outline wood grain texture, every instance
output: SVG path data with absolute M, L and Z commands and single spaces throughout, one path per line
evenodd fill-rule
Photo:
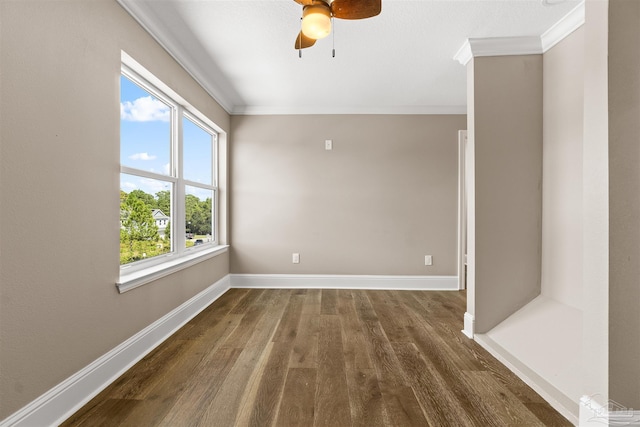
M 276 426 L 287 427 L 294 427 L 298 426 L 303 427 L 312 426 L 314 422 L 315 395 L 316 387 L 317 370 L 309 368 L 292 368 L 288 369 L 286 382 L 281 401 Z
M 311 427 L 390 426 L 571 426 L 569 422 L 547 404 L 544 400 L 481 347 L 460 333 L 466 303 L 465 292 L 448 291 L 283 290 L 231 289 L 67 420 L 62 426 L 300 426 Z
M 340 320 L 337 315 L 321 315 L 318 345 L 318 375 L 315 399 L 315 405 L 317 409 L 314 419 L 314 425 L 327 427 L 345 425 L 351 425 L 350 407 L 346 379 L 346 371 L 343 350 L 343 345 Z
M 473 426 L 473 422 L 461 407 L 457 404 L 457 400 L 445 381 L 434 367 L 426 361 L 414 343 L 394 343 L 393 347 L 404 370 L 407 374 L 418 399 L 430 424 L 435 426 L 446 425 L 448 421 L 453 418 L 459 426 Z
M 290 361 L 290 368 L 300 367 L 301 368 L 311 368 L 315 369 L 317 366 L 317 351 L 319 324 L 321 305 L 321 290 L 314 289 L 307 291 L 301 313 L 300 321 L 297 330 Z
M 304 299 L 304 295 L 298 294 L 291 296 L 273 338 L 273 347 L 261 377 L 258 390 L 252 404 L 251 414 L 248 425 L 258 427 L 268 425 L 272 425 L 276 417 L 285 383 L 290 357 L 299 323 Z

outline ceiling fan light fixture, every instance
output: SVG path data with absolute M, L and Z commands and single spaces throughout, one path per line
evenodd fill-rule
M 329 6 L 324 3 L 320 4 L 306 5 L 303 10 L 302 27 L 302 33 L 308 37 L 317 40 L 328 36 L 331 31 L 331 14 Z

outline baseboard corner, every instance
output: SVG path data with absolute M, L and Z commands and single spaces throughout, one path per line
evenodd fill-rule
M 468 312 L 465 312 L 464 317 L 464 328 L 461 332 L 470 339 L 474 339 L 474 334 L 475 320 L 474 316 Z
M 585 395 L 580 398 L 579 419 L 579 427 L 625 426 L 628 427 L 640 427 L 640 411 L 625 407 L 617 402 L 610 399 L 603 405 L 597 399 L 598 395 L 589 396 Z

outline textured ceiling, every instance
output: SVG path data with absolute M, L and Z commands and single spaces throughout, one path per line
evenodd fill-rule
M 383 0 L 381 15 L 360 21 L 334 20 L 336 58 L 331 57 L 333 36 L 318 41 L 315 46 L 304 50 L 301 59 L 293 46 L 300 27 L 301 6 L 291 0 L 231 1 L 209 0 L 118 0 L 231 114 L 379 113 L 464 113 L 466 109 L 466 70 L 453 57 L 467 38 L 540 36 L 575 7 L 580 1 L 546 0 Z

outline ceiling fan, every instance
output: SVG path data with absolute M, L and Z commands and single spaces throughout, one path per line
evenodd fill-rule
M 295 46 L 296 50 L 307 48 L 313 46 L 317 40 L 328 36 L 331 32 L 331 21 L 333 17 L 343 19 L 353 20 L 369 18 L 378 15 L 381 11 L 381 0 L 293 0 L 303 6 L 302 27 L 300 32 L 296 39 Z

